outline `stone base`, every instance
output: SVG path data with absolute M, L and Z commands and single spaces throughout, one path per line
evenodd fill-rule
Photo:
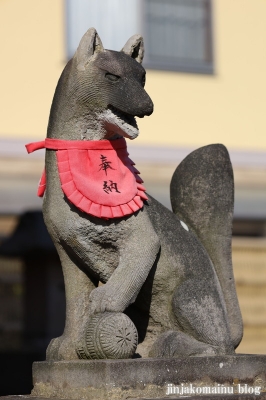
M 169 389 L 169 383 L 180 388 L 191 384 L 194 388 L 200 388 L 196 394 L 187 391 L 182 394 L 188 398 L 200 398 L 203 393 L 206 400 L 212 398 L 241 399 L 266 398 L 266 356 L 262 355 L 242 355 L 199 357 L 160 359 L 108 360 L 90 360 L 50 362 L 34 362 L 33 367 L 33 380 L 34 386 L 31 396 L 50 398 L 95 400 L 99 399 L 122 400 L 129 398 L 138 399 L 148 398 L 152 399 L 169 398 L 176 398 L 180 395 L 173 389 Z M 224 391 L 226 386 L 232 388 L 234 395 Z M 256 395 L 255 391 L 260 386 L 261 396 Z M 166 395 L 171 390 L 173 394 Z

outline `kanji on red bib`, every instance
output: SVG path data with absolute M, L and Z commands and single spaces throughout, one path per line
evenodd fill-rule
M 116 218 L 131 214 L 143 207 L 143 201 L 148 199 L 145 193 L 145 188 L 142 184 L 143 182 L 139 175 L 139 171 L 135 168 L 134 163 L 128 156 L 126 142 L 124 138 L 111 141 L 107 140 L 97 141 L 74 141 L 54 139 L 48 139 L 41 142 L 29 143 L 26 147 L 29 153 L 42 148 L 56 150 L 57 164 L 62 189 L 69 201 L 82 211 L 94 216 L 102 218 Z M 44 194 L 46 186 L 46 177 L 44 172 L 40 181 L 38 192 L 39 197 Z

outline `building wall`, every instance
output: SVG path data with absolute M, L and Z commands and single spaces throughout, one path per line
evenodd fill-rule
M 234 237 L 232 244 L 234 272 L 238 297 L 244 325 L 244 334 L 243 339 L 237 351 L 239 353 L 243 353 L 266 354 L 266 276 L 266 242 L 265 238 L 238 238 Z
M 205 75 L 158 71 L 148 71 L 147 80 L 147 90 L 155 103 L 155 110 L 152 116 L 139 121 L 141 133 L 136 143 L 141 144 L 188 146 L 195 146 L 217 142 L 222 142 L 230 148 L 266 150 L 266 120 L 264 116 L 266 101 L 266 54 L 264 50 L 266 1 L 262 0 L 237 0 L 231 1 L 213 0 L 213 20 L 215 63 L 215 75 Z M 0 80 L 1 90 L 0 105 L 2 112 L 0 123 L 0 137 L 41 138 L 45 135 L 50 105 L 57 80 L 66 62 L 65 49 L 65 23 L 64 0 L 41 0 L 43 1 L 26 0 L 22 2 L 14 0 L 1 0 L 0 5 L 0 24 L 2 60 Z
M 15 138 L 41 138 L 45 136 L 51 101 L 59 75 L 66 61 L 64 47 L 64 0 L 43 0 L 39 1 L 31 0 L 1 0 L 0 5 L 1 66 L 0 83 L 1 90 L 0 101 L 1 116 L 0 123 L 0 137 Z
M 264 49 L 264 39 L 266 35 L 266 26 L 264 16 L 266 12 L 266 1 L 238 0 L 231 1 L 215 0 L 213 4 L 213 25 L 214 33 L 215 75 L 200 75 L 149 71 L 147 78 L 147 89 L 155 104 L 154 114 L 140 122 L 141 132 L 140 142 L 146 143 L 150 141 L 157 144 L 165 143 L 178 145 L 189 146 L 201 145 L 218 142 L 223 143 L 230 148 L 266 150 L 266 121 L 265 117 L 266 97 L 266 53 Z

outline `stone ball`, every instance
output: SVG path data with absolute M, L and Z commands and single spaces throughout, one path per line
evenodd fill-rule
M 112 312 L 103 312 L 105 313 L 97 314 L 92 317 L 87 327 L 85 337 L 85 350 L 87 358 L 92 359 L 121 359 L 132 358 L 135 352 L 138 342 L 138 334 L 135 326 L 129 317 L 120 312 L 116 313 Z

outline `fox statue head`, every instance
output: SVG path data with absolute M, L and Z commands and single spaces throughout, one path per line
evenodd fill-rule
M 153 103 L 144 89 L 145 81 L 145 70 L 141 64 L 144 53 L 143 38 L 139 35 L 135 35 L 130 38 L 120 52 L 105 50 L 95 28 L 90 28 L 82 38 L 77 50 L 73 57 L 66 66 L 59 80 L 51 108 L 47 137 L 70 140 L 96 140 L 116 138 L 123 136 L 130 139 L 136 138 L 139 133 L 135 117 L 143 117 L 153 112 Z

